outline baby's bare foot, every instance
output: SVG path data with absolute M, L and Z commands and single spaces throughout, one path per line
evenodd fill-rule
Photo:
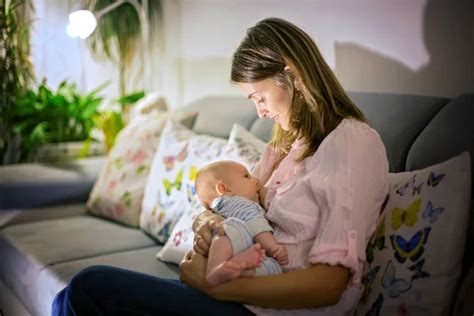
M 265 254 L 264 250 L 258 242 L 246 250 L 236 255 L 230 259 L 230 261 L 239 264 L 244 270 L 251 269 L 258 267 L 262 264 Z
M 218 265 L 218 266 L 214 269 L 207 274 L 207 281 L 211 286 L 215 286 L 222 283 L 238 278 L 241 274 L 243 265 L 234 262 L 226 261 Z

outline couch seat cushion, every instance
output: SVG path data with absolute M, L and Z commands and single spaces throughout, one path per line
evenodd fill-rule
M 77 204 L 71 204 L 67 205 L 53 206 L 41 208 L 25 208 L 4 210 L 0 210 L 0 229 L 5 227 L 17 224 L 31 222 L 35 222 L 39 220 L 46 220 L 50 219 L 74 216 L 82 215 L 86 214 L 86 208 L 84 203 L 79 203 Z
M 3 261 L 0 267 L 0 276 L 15 294 L 22 299 L 27 308 L 31 308 L 36 305 L 35 298 L 37 277 L 42 270 L 49 265 L 107 254 L 120 252 L 128 250 L 153 246 L 154 242 L 139 230 L 115 224 L 111 222 L 91 216 L 84 215 L 71 217 L 40 221 L 9 226 L 3 229 L 0 236 L 0 253 Z
M 78 272 L 87 267 L 94 265 L 109 265 L 157 276 L 168 278 L 177 278 L 179 269 L 177 265 L 173 264 L 168 264 L 155 259 L 155 254 L 160 250 L 161 246 L 155 246 L 146 248 L 89 258 L 54 265 L 42 271 L 38 278 L 37 296 L 38 306 L 37 315 L 50 315 L 51 311 L 51 303 L 56 293 L 63 289 L 71 278 Z

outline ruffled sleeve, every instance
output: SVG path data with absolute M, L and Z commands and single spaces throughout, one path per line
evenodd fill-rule
M 351 270 L 354 284 L 360 282 L 367 243 L 375 228 L 379 210 L 388 191 L 388 164 L 384 146 L 378 134 L 366 124 L 353 120 L 343 120 L 344 126 L 333 131 L 321 145 L 314 157 L 315 169 L 306 175 L 307 180 L 319 209 L 319 218 L 318 229 L 315 240 L 308 254 L 308 263 L 326 263 L 332 265 L 343 265 Z

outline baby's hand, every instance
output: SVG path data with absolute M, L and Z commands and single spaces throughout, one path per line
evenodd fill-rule
M 288 263 L 288 255 L 286 249 L 283 245 L 279 244 L 277 244 L 273 246 L 271 250 L 272 254 L 272 257 L 277 260 L 280 265 L 287 265 Z

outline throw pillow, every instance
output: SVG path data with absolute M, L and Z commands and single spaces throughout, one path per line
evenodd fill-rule
M 266 143 L 262 141 L 238 124 L 234 124 L 230 134 L 228 142 L 219 160 L 233 160 L 242 164 L 251 170 L 255 167 L 266 147 Z
M 257 138 L 238 124 L 234 124 L 230 134 L 229 139 L 218 160 L 233 160 L 241 163 L 251 170 L 256 164 L 259 158 L 265 149 L 266 144 Z M 204 209 L 196 202 L 181 217 L 174 228 L 169 239 L 161 250 L 157 254 L 157 258 L 163 261 L 179 263 L 187 252 L 193 247 L 193 243 L 194 235 L 192 229 L 192 224 L 195 218 Z
M 198 203 L 194 196 L 194 181 L 198 170 L 203 166 L 218 159 L 226 143 L 226 140 L 206 135 L 198 135 L 184 126 L 174 121 L 168 121 L 164 127 L 161 141 L 154 158 L 150 173 L 147 180 L 140 218 L 140 228 L 162 243 L 166 242 L 175 224 L 181 215 L 193 205 Z
M 94 185 L 87 202 L 87 208 L 90 213 L 120 222 L 133 227 L 138 227 L 141 205 L 146 182 L 153 156 L 158 145 L 161 133 L 167 118 L 177 119 L 188 126 L 192 126 L 197 113 L 183 112 L 163 113 L 151 114 L 147 116 L 139 116 L 131 122 L 118 134 L 115 145 L 110 151 L 103 169 Z
M 420 170 L 389 175 L 390 190 L 384 208 L 381 213 L 376 230 L 367 247 L 367 262 L 362 283 L 366 286 L 356 315 L 449 315 L 457 282 L 461 272 L 463 251 L 465 242 L 470 199 L 470 158 L 467 152 L 445 162 Z

